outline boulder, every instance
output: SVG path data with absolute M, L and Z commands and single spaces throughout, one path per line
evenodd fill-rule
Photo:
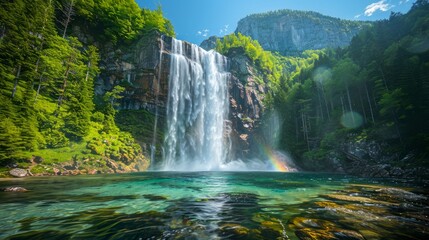
M 7 192 L 27 192 L 28 190 L 22 187 L 10 186 L 12 187 L 7 187 L 3 189 L 2 190 L 2 191 Z
M 33 162 L 39 164 L 43 162 L 45 160 L 40 156 L 33 156 Z
M 19 178 L 28 176 L 27 175 L 27 170 L 19 168 L 15 168 L 11 170 L 10 169 L 9 174 L 12 175 L 13 177 L 17 177 Z

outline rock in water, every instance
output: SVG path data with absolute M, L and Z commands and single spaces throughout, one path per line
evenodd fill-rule
M 10 169 L 9 174 L 12 175 L 14 177 L 26 177 L 27 175 L 27 170 L 19 168 L 15 168 L 11 170 Z
M 3 189 L 1 189 L 5 192 L 27 192 L 28 190 L 22 187 L 16 187 L 12 186 L 14 187 L 7 187 Z

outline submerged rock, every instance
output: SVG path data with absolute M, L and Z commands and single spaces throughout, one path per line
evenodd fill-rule
M 231 223 L 226 223 L 222 225 L 219 228 L 223 236 L 224 235 L 229 235 L 226 233 L 231 233 L 235 235 L 245 235 L 249 234 L 249 229 L 239 224 Z
M 349 230 L 337 229 L 329 231 L 330 230 L 315 230 L 311 228 L 303 228 L 295 231 L 296 236 L 300 239 L 303 240 L 328 240 L 337 239 L 358 240 L 362 240 L 366 239 L 359 233 L 354 231 Z
M 421 200 L 425 200 L 428 198 L 427 197 L 410 192 L 402 189 L 396 188 L 379 188 L 381 189 L 377 189 L 376 192 L 379 192 L 387 195 L 392 198 L 396 198 L 399 199 L 412 201 Z
M 296 217 L 291 221 L 290 228 L 295 229 L 295 235 L 300 239 L 306 240 L 321 239 L 346 239 L 355 240 L 366 239 L 358 232 L 350 230 L 342 229 L 334 223 L 326 220 L 321 219 L 300 217 Z M 335 206 L 338 208 L 339 206 L 334 203 L 330 204 L 325 204 L 331 206 L 329 207 Z
M 318 219 L 307 218 L 301 217 L 297 217 L 292 220 L 292 223 L 295 227 L 300 228 L 309 228 L 326 229 L 330 229 L 334 227 L 336 225 L 335 224 L 329 221 Z
M 316 205 L 323 208 L 331 214 L 352 220 L 353 221 L 379 221 L 379 215 L 373 214 L 373 209 L 375 210 L 374 212 L 382 212 L 382 209 L 375 207 L 364 207 L 363 205 L 351 204 L 342 205 L 332 202 L 315 202 Z
M 164 201 L 168 199 L 168 198 L 164 196 L 160 196 L 151 194 L 145 194 L 142 196 L 150 201 Z
M 15 168 L 11 170 L 10 169 L 9 174 L 12 175 L 14 177 L 20 177 L 18 178 L 25 177 L 27 176 L 27 170 L 19 168 Z
M 340 194 L 329 194 L 325 196 L 326 198 L 337 200 L 350 202 L 369 203 L 373 204 L 390 205 L 397 205 L 394 203 L 392 203 L 384 201 L 375 200 L 370 198 L 357 196 L 344 195 Z

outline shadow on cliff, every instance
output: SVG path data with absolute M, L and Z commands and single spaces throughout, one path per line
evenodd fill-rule
M 115 120 L 117 124 L 121 131 L 125 131 L 131 133 L 134 138 L 142 146 L 144 153 L 148 156 L 150 156 L 151 150 L 151 146 L 153 142 L 153 136 L 155 120 L 155 115 L 147 110 L 122 110 L 117 113 Z M 165 123 L 166 121 L 164 116 L 158 116 L 158 121 L 156 135 L 156 151 L 155 155 L 156 159 L 162 158 L 162 148 L 164 140 L 164 130 L 166 125 Z

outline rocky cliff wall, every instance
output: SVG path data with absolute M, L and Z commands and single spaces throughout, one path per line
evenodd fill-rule
M 265 50 L 275 51 L 289 55 L 304 51 L 310 49 L 320 49 L 328 47 L 334 48 L 347 46 L 355 35 L 364 27 L 371 24 L 367 22 L 350 21 L 326 16 L 313 12 L 285 10 L 278 11 L 261 14 L 256 14 L 245 17 L 239 21 L 236 31 L 251 37 L 259 42 Z
M 247 159 L 255 157 L 259 154 L 255 146 L 261 119 L 265 109 L 264 102 L 265 95 L 268 91 L 266 84 L 267 81 L 262 74 L 260 74 L 252 62 L 245 53 L 243 48 L 232 48 L 227 54 L 231 76 L 229 85 L 230 105 L 229 119 L 232 125 L 231 139 L 233 148 L 237 150 L 232 152 L 231 159 Z
M 120 109 L 130 109 L 137 110 L 144 109 L 154 113 L 156 106 L 164 109 L 168 94 L 168 85 L 169 65 L 170 61 L 169 54 L 169 44 L 168 37 L 162 37 L 158 32 L 153 32 L 144 36 L 126 48 L 113 51 L 103 52 L 101 66 L 102 72 L 98 79 L 96 93 L 101 94 L 112 89 L 113 86 L 118 85 L 124 86 L 126 90 L 120 104 Z
M 170 67 L 171 38 L 162 36 L 158 33 L 154 32 L 143 37 L 127 48 L 105 53 L 102 63 L 103 70 L 98 81 L 97 93 L 101 94 L 116 85 L 123 85 L 126 89 L 124 96 L 121 100 L 119 108 L 123 110 L 128 109 L 138 110 L 143 109 L 154 113 L 157 106 L 159 114 L 165 114 L 168 95 L 168 86 Z M 228 158 L 232 159 L 249 157 L 253 155 L 252 148 L 253 136 L 258 125 L 264 109 L 263 100 L 267 90 L 263 78 L 241 48 L 230 50 L 228 56 L 228 68 L 231 73 L 228 86 L 230 104 L 229 119 L 225 125 L 229 128 L 229 138 L 232 144 L 232 150 Z M 183 42 L 183 48 L 186 54 L 191 59 L 191 43 Z

